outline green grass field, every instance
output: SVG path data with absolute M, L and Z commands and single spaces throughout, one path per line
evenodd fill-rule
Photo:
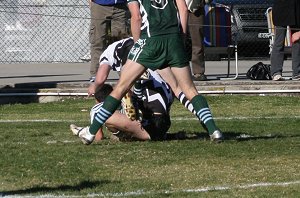
M 90 99 L 67 99 L 63 101 L 44 104 L 6 105 L 0 105 L 0 140 L 1 144 L 0 169 L 0 195 L 10 197 L 20 196 L 31 197 L 39 196 L 50 197 L 181 197 L 300 197 L 300 97 L 262 96 L 206 96 L 217 124 L 225 135 L 225 141 L 220 144 L 211 143 L 207 134 L 193 115 L 177 102 L 172 107 L 172 125 L 169 133 L 186 132 L 186 138 L 161 142 L 118 142 L 108 139 L 87 146 L 82 144 L 78 138 L 72 135 L 68 125 L 72 123 L 84 126 L 89 125 L 89 109 L 95 102 Z

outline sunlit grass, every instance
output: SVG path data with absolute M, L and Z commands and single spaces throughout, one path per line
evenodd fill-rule
M 10 105 L 0 105 L 0 136 L 1 156 L 0 167 L 1 171 L 0 178 L 1 186 L 0 193 L 7 195 L 73 195 L 80 195 L 84 197 L 90 195 L 111 197 L 123 193 L 135 192 L 127 196 L 144 197 L 276 197 L 300 197 L 300 191 L 300 112 L 299 97 L 257 96 L 214 96 L 207 98 L 213 114 L 220 129 L 224 132 L 226 140 L 220 144 L 214 144 L 209 141 L 208 135 L 193 115 L 177 102 L 171 108 L 172 125 L 169 132 L 174 133 L 183 131 L 188 135 L 186 139 L 160 142 L 117 142 L 107 139 L 88 146 L 82 145 L 79 139 L 70 133 L 69 124 L 74 123 L 85 126 L 89 124 L 89 109 L 93 104 L 94 100 L 78 99 L 68 99 L 64 101 L 44 104 Z M 244 188 L 238 187 L 254 184 L 270 183 L 274 185 Z M 212 189 L 219 186 L 229 188 L 221 190 Z M 275 185 L 286 182 L 293 182 L 288 185 Z M 195 190 L 211 188 L 208 192 Z

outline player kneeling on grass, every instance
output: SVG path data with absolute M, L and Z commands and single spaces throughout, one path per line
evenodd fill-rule
M 101 86 L 105 83 L 110 72 L 111 71 L 121 72 L 123 66 L 127 60 L 128 54 L 134 43 L 133 38 L 127 38 L 115 42 L 108 46 L 106 50 L 101 54 L 99 61 L 99 67 L 97 73 L 96 78 L 92 80 L 90 85 L 88 91 L 89 96 L 94 95 L 96 87 Z M 201 115 L 205 115 L 201 119 L 191 102 L 186 97 L 179 86 L 177 81 L 170 68 L 167 68 L 160 70 L 155 71 L 161 76 L 163 80 L 159 83 L 163 82 L 168 84 L 174 94 L 185 107 L 195 115 L 199 119 L 201 124 L 206 130 L 209 134 L 212 141 L 218 142 L 222 141 L 223 137 L 221 131 L 217 130 L 214 126 L 210 120 L 210 124 L 203 123 L 206 122 L 212 118 L 210 115 L 208 105 L 203 105 L 206 107 Z M 202 102 L 206 103 L 205 97 Z M 209 126 L 209 128 L 206 127 Z
M 148 69 L 140 79 L 135 82 L 133 95 L 132 96 L 132 100 L 137 113 L 141 112 L 141 122 L 143 127 L 147 130 L 150 135 L 152 140 L 164 140 L 169 138 L 167 132 L 170 127 L 171 123 L 170 116 L 170 109 L 173 102 L 173 93 L 171 89 L 167 83 L 162 79 L 158 72 Z
M 138 120 L 132 120 L 128 118 L 133 116 L 128 114 L 132 113 L 128 111 L 125 116 L 125 108 L 130 109 L 131 104 L 128 104 L 122 103 L 123 108 L 117 111 L 106 121 L 105 125 L 109 131 L 113 133 L 113 137 L 117 137 L 121 140 L 163 140 L 167 138 L 167 132 L 171 124 L 169 113 L 170 107 L 173 101 L 172 93 L 167 84 L 158 82 L 162 80 L 156 72 L 149 73 L 148 77 L 136 83 L 133 96 L 135 103 L 135 108 L 137 112 L 140 112 L 140 118 L 141 122 Z M 103 103 L 103 99 L 112 91 L 112 86 L 105 84 L 101 88 L 97 88 L 95 95 L 97 103 L 91 110 L 90 116 L 93 121 L 94 117 L 101 107 Z M 70 127 L 74 135 L 80 136 L 81 132 L 83 132 L 84 128 L 71 124 Z M 101 127 L 96 135 L 95 139 L 100 141 L 103 137 L 103 132 Z
M 116 136 L 126 134 L 127 138 L 133 138 L 139 140 L 150 140 L 150 136 L 146 130 L 142 127 L 140 122 L 136 120 L 132 120 L 127 117 L 124 112 L 124 110 L 121 106 L 118 111 L 117 111 L 106 121 L 105 125 L 106 127 L 112 134 Z M 101 107 L 102 107 L 104 98 L 108 95 L 110 94 L 113 89 L 111 85 L 105 84 L 101 87 L 97 88 L 95 94 L 94 94 L 96 101 L 96 105 L 94 105 L 91 109 L 90 113 L 91 123 L 98 112 Z M 79 127 L 71 123 L 70 128 L 74 135 L 75 135 L 79 136 L 80 134 L 84 129 L 83 127 Z M 96 140 L 100 140 L 104 137 L 102 128 L 100 128 L 97 133 L 96 138 Z

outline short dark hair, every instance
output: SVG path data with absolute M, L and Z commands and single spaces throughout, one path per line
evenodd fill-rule
M 148 132 L 151 138 L 151 140 L 156 140 L 154 141 L 161 140 L 165 140 L 166 138 L 167 131 L 168 131 L 171 125 L 170 115 L 168 114 L 152 114 L 151 116 L 145 119 L 143 117 L 142 124 L 143 128 Z
M 111 85 L 107 84 L 104 84 L 100 87 L 98 87 L 96 88 L 94 96 L 97 101 L 100 102 L 104 101 L 105 98 L 112 92 L 113 88 Z

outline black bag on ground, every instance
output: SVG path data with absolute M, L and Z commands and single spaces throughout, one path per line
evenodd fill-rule
M 247 77 L 253 80 L 271 80 L 272 78 L 271 79 L 270 66 L 272 65 L 263 64 L 262 62 L 258 62 L 258 63 L 252 66 L 248 71 L 246 75 L 247 75 Z

